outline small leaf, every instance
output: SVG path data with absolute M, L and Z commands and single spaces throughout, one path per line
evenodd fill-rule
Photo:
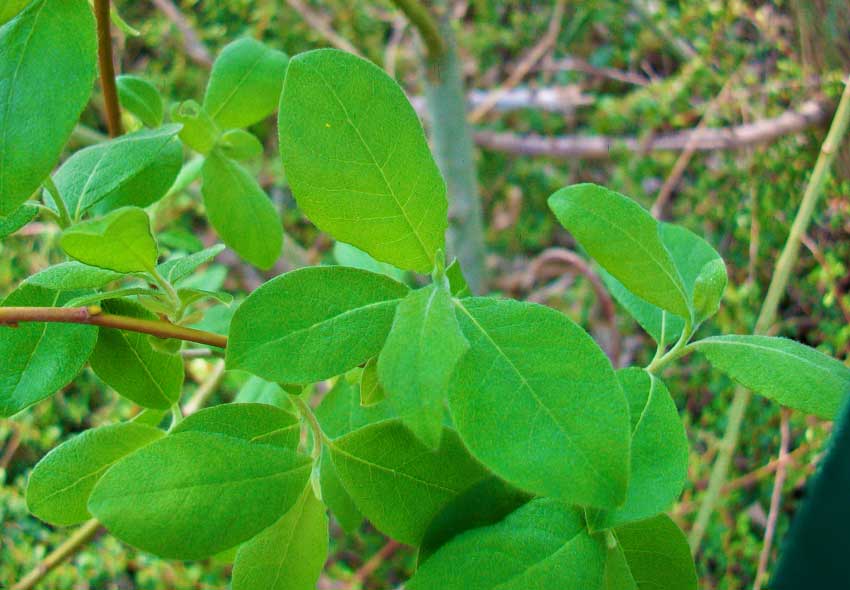
M 458 259 L 454 259 L 446 269 L 446 275 L 449 281 L 450 290 L 452 295 L 458 298 L 468 297 L 472 295 L 472 294 L 467 281 L 463 273 L 460 263 Z
M 357 386 L 349 382 L 344 378 L 339 378 L 333 387 L 324 397 L 315 412 L 324 433 L 331 439 L 336 439 L 370 424 L 386 420 L 397 418 L 396 414 L 386 401 L 369 406 L 363 406 L 359 403 L 360 397 Z
M 287 55 L 280 51 L 272 49 L 253 39 L 243 38 L 231 43 L 224 48 L 214 63 L 205 95 L 203 106 L 217 124 L 224 129 L 247 127 L 260 121 L 274 112 L 278 105 L 281 89 L 289 60 Z
M 840 362 L 814 349 L 789 339 L 761 336 L 728 335 L 707 338 L 693 343 L 693 348 L 704 354 L 714 366 L 747 388 L 789 407 L 813 414 L 825 419 L 834 419 L 841 404 L 850 392 L 850 369 Z
M 145 296 L 159 300 L 163 292 L 158 290 L 145 287 L 128 287 L 105 292 L 98 292 L 80 296 L 70 300 L 65 303 L 64 307 L 77 307 L 86 306 L 113 299 L 123 299 L 135 296 Z
M 167 410 L 179 400 L 184 379 L 184 368 L 182 359 L 178 354 L 164 353 L 154 348 L 144 333 L 107 328 L 101 328 L 94 351 L 90 359 L 91 367 L 98 377 L 122 396 L 144 407 Z M 128 301 L 115 300 L 104 303 L 105 311 L 119 315 L 147 319 L 157 319 L 154 315 L 139 306 Z
M 434 266 L 436 252 L 445 246 L 444 234 L 447 227 L 445 185 L 428 147 L 419 119 L 398 84 L 381 69 L 368 61 L 337 50 L 324 49 L 302 53 L 291 60 L 284 85 L 279 115 L 280 149 L 286 175 L 299 206 L 313 223 L 334 237 L 364 250 L 377 259 L 407 270 L 430 272 Z
M 29 277 L 26 283 L 37 286 L 57 290 L 99 289 L 126 276 L 125 274 L 84 264 L 76 261 L 70 261 L 51 266 Z
M 698 319 L 708 318 L 716 314 L 719 308 L 728 278 L 725 264 L 720 258 L 706 263 L 695 280 L 693 297 L 695 313 Z
M 340 480 L 358 508 L 373 525 L 384 533 L 402 542 L 417 545 L 433 518 L 457 495 L 486 476 L 486 472 L 467 452 L 455 433 L 447 428 L 443 435 L 440 447 L 434 451 L 426 447 L 405 428 L 398 419 L 376 423 L 357 430 L 333 441 L 330 448 L 333 463 Z
M 263 146 L 254 134 L 241 129 L 232 129 L 222 134 L 220 138 L 218 145 L 224 155 L 235 160 L 249 160 L 260 156 L 263 152 Z
M 453 374 L 449 397 L 451 412 L 459 433 L 474 456 L 501 477 L 519 488 L 578 504 L 613 509 L 625 499 L 628 472 L 629 440 L 628 408 L 620 386 L 605 354 L 582 329 L 559 312 L 539 305 L 488 298 L 468 298 L 456 301 L 458 321 L 471 347 Z
M 618 371 L 617 375 L 630 406 L 631 428 L 631 456 L 629 480 L 625 503 L 613 510 L 600 513 L 593 523 L 594 529 L 612 528 L 624 523 L 645 519 L 661 513 L 668 509 L 678 497 L 686 480 L 688 461 L 688 439 L 674 403 L 663 383 L 640 368 L 631 368 Z
M 388 276 L 400 282 L 404 282 L 406 275 L 404 271 L 390 264 L 378 261 L 362 250 L 344 242 L 337 241 L 334 245 L 333 252 L 333 256 L 337 263 L 341 265 L 360 269 Z
M 407 287 L 384 276 L 345 267 L 314 267 L 301 269 L 277 277 L 256 290 L 241 304 L 232 321 L 227 352 L 227 366 L 232 369 L 243 369 L 271 381 L 289 383 L 310 383 L 341 374 L 374 356 L 380 351 L 390 327 L 396 305 L 408 292 Z
M 376 358 L 372 357 L 367 363 L 362 372 L 360 382 L 360 402 L 362 406 L 372 406 L 381 402 L 387 397 L 383 387 L 379 382 L 377 364 Z
M 89 510 L 118 538 L 136 547 L 163 557 L 178 559 L 202 559 L 248 540 L 278 520 L 296 501 L 307 483 L 310 471 L 310 461 L 288 450 L 269 445 L 253 444 L 238 438 L 203 432 L 186 432 L 166 437 L 126 457 L 111 467 L 95 486 L 88 504 Z
M 660 589 L 697 590 L 697 576 L 690 550 L 684 535 L 672 520 L 666 515 L 660 515 L 653 518 L 620 526 L 613 530 L 613 535 L 617 543 L 615 547 L 609 549 L 605 569 L 605 578 L 602 586 L 603 590 L 656 590 Z
M 270 445 L 297 450 L 300 439 L 301 426 L 299 421 L 293 414 L 269 405 L 254 403 L 231 403 L 201 410 L 185 418 L 171 431 L 173 435 L 183 432 L 198 432 L 217 433 L 245 440 L 252 443 Z
M 324 448 L 319 468 L 320 474 L 319 481 L 323 501 L 328 507 L 344 531 L 350 534 L 357 530 L 363 521 L 363 516 L 340 481 L 328 450 Z
M 276 523 L 240 547 L 233 569 L 232 590 L 310 590 L 315 588 L 328 554 L 328 520 L 325 507 L 314 495 L 309 485 L 294 506 Z
M 78 221 L 86 212 L 101 214 L 126 206 L 146 207 L 163 197 L 176 179 L 182 164 L 182 147 L 176 138 L 180 125 L 168 125 L 157 129 L 136 131 L 78 151 L 66 160 L 54 176 L 55 183 L 73 218 Z
M 121 75 L 116 77 L 116 81 L 119 99 L 122 106 L 135 116 L 146 126 L 152 128 L 158 127 L 162 124 L 163 116 L 163 105 L 162 98 L 154 85 L 141 77 L 130 75 Z
M 10 215 L 36 191 L 55 165 L 91 94 L 96 71 L 96 45 L 95 24 L 92 12 L 85 0 L 36 0 L 0 29 L 0 45 L 3 49 L 3 56 L 0 60 L 0 147 L 0 216 Z
M 395 408 L 403 423 L 422 441 L 432 449 L 439 446 L 449 379 L 457 363 L 470 346 L 459 327 L 451 297 L 445 289 L 434 284 L 412 292 L 398 305 L 392 327 L 378 359 L 378 373 L 380 381 L 388 393 L 389 402 Z
M 80 371 L 94 348 L 98 329 L 87 325 L 58 323 L 25 322 L 15 328 L 0 326 L 0 388 L 0 416 L 8 417 L 52 395 L 72 380 Z M 51 307 L 58 306 L 80 293 L 55 291 L 23 283 L 3 300 L 3 306 Z
M 271 383 L 255 376 L 251 376 L 239 390 L 234 400 L 235 403 L 251 403 L 271 405 L 292 413 L 294 409 L 287 393 L 281 386 L 276 383 Z
M 217 244 L 195 253 L 185 256 L 172 258 L 162 263 L 157 266 L 157 271 L 171 283 L 175 283 L 193 273 L 201 266 L 211 261 L 226 248 L 221 244 Z
M 206 111 L 195 100 L 187 100 L 174 105 L 170 109 L 171 119 L 183 125 L 179 135 L 180 139 L 188 146 L 201 154 L 209 154 L 216 144 L 220 135 L 220 131 L 215 123 Z
M 445 545 L 426 561 L 406 587 L 410 590 L 473 590 L 592 589 L 601 587 L 605 563 L 605 545 L 600 539 L 590 536 L 584 526 L 579 510 L 550 498 L 540 498 L 532 501 L 518 509 L 498 524 L 471 530 L 456 537 Z M 666 590 L 679 588 L 662 586 Z
M 595 184 L 579 184 L 559 190 L 549 197 L 549 206 L 563 226 L 568 229 L 587 252 L 630 291 L 649 302 L 682 317 L 690 317 L 689 298 L 673 259 L 660 238 L 658 224 L 647 211 L 627 197 Z
M 91 491 L 98 480 L 109 467 L 122 458 L 140 448 L 161 438 L 165 434 L 159 429 L 133 422 L 104 426 L 87 430 L 55 448 L 38 463 L 30 475 L 27 487 L 27 506 L 32 513 L 42 520 L 58 526 L 67 526 L 83 522 L 91 517 L 86 505 Z
M 266 194 L 254 178 L 238 163 L 214 151 L 207 158 L 202 169 L 203 183 L 202 190 L 206 211 L 210 221 L 225 243 L 247 261 L 264 270 L 270 269 L 280 256 L 283 242 L 283 234 L 280 217 Z
M 64 231 L 60 241 L 62 247 L 68 255 L 86 264 L 118 272 L 141 272 L 154 270 L 158 254 L 157 247 L 152 235 L 148 216 L 141 208 L 127 207 L 115 211 L 101 218 L 80 223 Z
M 37 206 L 31 203 L 24 203 L 6 217 L 0 217 L 0 239 L 3 239 L 15 233 L 37 217 L 39 210 Z
M 599 274 L 609 292 L 653 339 L 658 343 L 661 338 L 663 322 L 664 344 L 669 344 L 678 340 L 684 328 L 684 319 L 665 311 L 658 307 L 642 299 L 630 291 L 604 269 L 600 269 Z

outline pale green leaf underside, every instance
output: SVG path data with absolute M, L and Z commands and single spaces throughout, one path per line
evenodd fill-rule
M 291 60 L 284 84 L 279 115 L 280 147 L 286 175 L 300 208 L 319 227 L 338 239 L 356 246 L 378 259 L 404 269 L 425 272 L 432 271 L 437 250 L 444 249 L 447 207 L 444 182 L 430 152 L 419 119 L 398 84 L 377 66 L 357 57 L 340 51 L 327 49 L 303 53 Z
M 61 246 L 68 255 L 88 265 L 124 273 L 151 271 L 155 266 L 158 254 L 157 246 L 151 233 L 150 220 L 144 210 L 134 207 L 126 207 L 117 210 L 101 218 L 76 224 L 63 232 L 60 242 Z
M 141 77 L 130 75 L 121 75 L 116 77 L 116 83 L 121 106 L 125 108 L 140 120 L 145 126 L 153 128 L 160 126 L 163 118 L 163 101 L 153 84 Z
M 8 215 L 4 217 L 0 217 L 0 239 L 3 239 L 13 234 L 37 217 L 39 210 L 35 204 L 31 203 L 24 203 Z
M 76 261 L 69 261 L 48 267 L 29 277 L 27 283 L 33 285 L 56 290 L 99 289 L 125 276 L 125 274 L 84 264 Z

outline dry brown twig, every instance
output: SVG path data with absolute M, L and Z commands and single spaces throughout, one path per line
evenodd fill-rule
M 152 0 L 154 5 L 174 24 L 181 34 L 184 48 L 188 56 L 196 63 L 206 69 L 212 68 L 213 58 L 209 50 L 203 43 L 188 20 L 171 0 Z
M 353 44 L 343 37 L 332 28 L 330 24 L 330 19 L 325 15 L 315 12 L 310 8 L 301 0 L 286 0 L 288 5 L 303 18 L 305 22 L 324 38 L 333 46 L 349 53 L 362 57 L 362 55 Z

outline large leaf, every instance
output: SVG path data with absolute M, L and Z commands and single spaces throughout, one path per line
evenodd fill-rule
M 357 430 L 334 441 L 330 449 L 334 465 L 341 481 L 359 509 L 380 531 L 402 542 L 415 545 L 422 539 L 428 525 L 447 503 L 460 493 L 486 476 L 486 471 L 471 458 L 454 431 L 445 430 L 439 449 L 433 451 L 418 440 L 397 420 L 376 423 Z
M 601 588 L 605 563 L 605 545 L 601 539 L 589 536 L 579 510 L 552 499 L 537 499 L 520 508 L 498 524 L 471 530 L 456 537 L 425 562 L 405 588 L 412 590 L 506 590 L 551 589 L 578 590 Z
M 651 303 L 683 317 L 690 317 L 689 298 L 673 259 L 660 238 L 658 224 L 646 210 L 630 199 L 618 193 L 594 184 L 579 184 L 559 190 L 549 197 L 549 205 L 562 225 L 570 231 L 583 248 L 613 276 L 632 292 Z
M 708 338 L 693 343 L 693 347 L 705 355 L 713 365 L 746 387 L 786 406 L 819 416 L 826 419 L 834 419 L 841 404 L 850 392 L 850 368 L 838 361 L 814 349 L 789 339 L 761 336 L 728 335 Z
M 297 450 L 300 439 L 300 423 L 297 417 L 286 411 L 269 405 L 256 403 L 231 403 L 201 410 L 184 419 L 172 430 L 173 434 L 184 432 L 197 432 L 217 433 L 245 440 L 252 443 L 270 445 Z
M 617 375 L 629 403 L 631 420 L 631 459 L 629 480 L 625 503 L 612 511 L 602 512 L 594 522 L 594 527 L 598 529 L 615 527 L 623 523 L 645 519 L 656 515 L 668 509 L 679 495 L 686 479 L 688 462 L 688 440 L 674 403 L 663 383 L 640 368 L 631 368 L 618 371 Z
M 307 483 L 310 471 L 310 461 L 288 450 L 214 433 L 186 432 L 166 437 L 126 457 L 110 468 L 96 485 L 89 500 L 88 508 L 110 531 L 125 542 L 163 557 L 179 559 L 198 559 L 212 555 L 247 540 L 275 522 L 295 503 Z
M 163 103 L 162 98 L 153 84 L 141 77 L 130 75 L 121 75 L 116 77 L 116 83 L 120 102 L 122 106 L 138 118 L 145 126 L 153 128 L 161 126 L 163 118 Z
M 168 409 L 179 400 L 184 380 L 184 365 L 180 354 L 163 352 L 153 346 L 149 337 L 139 332 L 107 328 L 100 328 L 96 347 L 90 359 L 92 370 L 108 385 L 121 395 L 146 408 Z M 106 312 L 119 315 L 151 320 L 157 317 L 138 305 L 128 301 L 114 300 L 102 303 Z
M 254 39 L 244 38 L 228 44 L 215 61 L 205 95 L 203 107 L 215 122 L 222 128 L 240 128 L 249 126 L 267 117 L 277 108 L 288 61 L 287 55 L 282 52 L 269 48 Z
M 280 256 L 283 242 L 283 232 L 280 219 L 271 201 L 252 175 L 239 164 L 214 150 L 205 160 L 202 170 L 203 181 L 202 190 L 207 215 L 211 223 L 224 242 L 247 261 L 264 270 L 271 268 Z
M 290 383 L 310 383 L 338 375 L 368 360 L 379 352 L 390 328 L 397 303 L 408 293 L 407 287 L 385 276 L 345 267 L 314 267 L 296 270 L 271 280 L 255 291 L 243 302 L 233 317 L 227 351 L 227 366 L 232 369 L 243 369 L 271 381 Z
M 378 360 L 377 368 L 380 382 L 387 392 L 390 403 L 396 410 L 404 423 L 418 438 L 432 448 L 438 448 L 443 427 L 444 406 L 449 379 L 458 361 L 468 348 L 468 344 L 459 327 L 450 294 L 443 287 L 434 284 L 411 293 L 398 305 L 392 327 Z
M 56 290 L 99 289 L 125 276 L 125 274 L 84 264 L 76 261 L 68 261 L 51 266 L 31 276 L 26 280 L 29 284 Z
M 15 328 L 0 325 L 0 416 L 6 417 L 16 413 L 50 396 L 72 380 L 80 371 L 94 348 L 98 330 L 93 326 L 73 324 L 26 322 Z M 3 301 L 3 306 L 51 307 L 59 306 L 79 293 L 55 291 L 23 283 Z
M 314 590 L 328 554 L 328 521 L 324 505 L 315 498 L 311 488 L 307 487 L 295 505 L 276 523 L 240 547 L 234 563 L 232 585 L 233 590 Z
M 557 311 L 533 304 L 484 298 L 469 298 L 457 302 L 458 318 L 470 347 L 456 369 L 450 390 L 450 406 L 457 429 L 473 455 L 504 479 L 520 488 L 583 505 L 612 509 L 625 499 L 629 460 L 629 421 L 626 400 L 607 357 L 583 330 Z
M 143 209 L 132 207 L 125 207 L 117 210 L 101 218 L 76 224 L 63 232 L 60 243 L 62 247 L 68 255 L 88 265 L 124 273 L 151 271 L 155 268 L 158 252 L 157 246 L 151 233 L 150 220 Z
M 88 211 L 102 214 L 121 207 L 131 205 L 144 207 L 160 199 L 172 185 L 180 170 L 182 162 L 182 149 L 176 134 L 180 131 L 180 125 L 168 125 L 157 129 L 138 131 L 80 150 L 66 160 L 54 176 L 54 181 L 73 218 L 78 219 Z
M 617 545 L 608 549 L 603 590 L 697 590 L 697 577 L 691 553 L 685 536 L 672 520 L 667 515 L 660 515 L 654 518 L 620 526 L 613 530 L 613 536 Z
M 163 431 L 146 425 L 130 422 L 104 426 L 87 430 L 55 448 L 40 461 L 30 475 L 27 487 L 27 504 L 30 511 L 39 518 L 52 524 L 62 526 L 78 524 L 92 517 L 86 506 L 91 491 L 98 480 L 109 467 L 122 458 L 138 449 L 159 439 L 164 435 Z
M 319 227 L 338 239 L 356 246 L 378 259 L 404 269 L 428 273 L 434 266 L 436 252 L 444 246 L 444 234 L 447 227 L 445 185 L 430 152 L 419 120 L 398 84 L 377 66 L 353 55 L 326 48 L 301 54 L 291 60 L 282 93 L 279 120 L 281 154 L 288 182 L 301 209 Z
M 39 211 L 38 207 L 32 203 L 24 203 L 8 215 L 4 217 L 0 217 L 0 240 L 8 236 L 13 234 L 30 222 L 38 215 Z
M 3 50 L 0 66 L 0 148 L 0 216 L 9 215 L 35 192 L 54 166 L 79 117 L 91 94 L 95 75 L 96 51 L 95 25 L 91 10 L 85 0 L 36 0 L 0 29 L 0 46 Z

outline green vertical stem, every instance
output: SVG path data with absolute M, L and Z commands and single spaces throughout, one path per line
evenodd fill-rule
M 845 87 L 831 125 L 823 144 L 785 245 L 776 265 L 767 293 L 754 328 L 754 334 L 766 334 L 775 321 L 779 304 L 784 295 L 798 256 L 802 239 L 809 225 L 816 205 L 822 193 L 831 166 L 850 124 L 850 76 L 845 81 Z M 750 390 L 737 386 L 727 417 L 727 425 L 700 508 L 689 535 L 689 542 L 692 552 L 697 552 L 718 501 L 721 490 L 726 480 L 732 457 L 739 441 L 741 428 L 751 396 Z
M 440 29 L 445 49 L 437 59 L 428 61 L 429 70 L 425 83 L 425 93 L 436 160 L 446 181 L 449 198 L 449 221 L 448 240 L 449 252 L 458 258 L 472 292 L 481 293 L 485 280 L 483 216 L 478 184 L 472 135 L 467 119 L 466 98 L 454 35 L 448 15 L 444 15 L 440 22 Z

